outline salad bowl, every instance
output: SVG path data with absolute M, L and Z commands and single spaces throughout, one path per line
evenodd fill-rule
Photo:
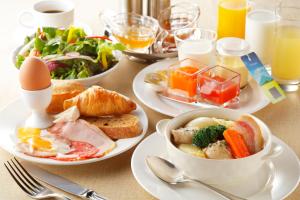
M 171 131 L 182 126 L 190 121 L 199 117 L 211 117 L 230 120 L 236 120 L 245 113 L 228 109 L 214 108 L 208 108 L 206 109 L 200 109 L 184 113 L 170 120 L 167 119 L 159 121 L 156 127 L 158 133 L 163 135 L 166 145 L 167 152 L 170 159 L 173 163 L 185 172 L 188 176 L 205 182 L 209 184 L 217 185 L 230 184 L 244 180 L 251 176 L 255 175 L 267 161 L 279 155 L 282 150 L 281 146 L 273 142 L 272 134 L 267 125 L 257 118 L 253 116 L 251 116 L 257 123 L 260 127 L 264 141 L 264 145 L 262 150 L 254 154 L 247 157 L 235 159 L 226 159 L 222 160 L 202 158 L 191 155 L 180 150 L 171 142 Z
M 117 69 L 119 65 L 119 62 L 117 63 L 109 69 L 99 74 L 90 77 L 84 78 L 70 79 L 62 80 L 58 79 L 54 79 L 50 80 L 54 83 L 57 83 L 67 81 L 74 81 L 78 82 L 87 87 L 98 83 L 99 81 Z M 23 45 L 21 45 L 14 50 L 11 57 L 13 65 L 16 66 L 16 57 L 19 53 L 20 51 L 23 47 Z M 116 56 L 118 60 L 120 60 L 122 56 L 122 53 L 118 52 L 116 52 L 115 55 Z M 16 69 L 18 70 L 17 67 Z
M 36 34 L 26 37 L 24 44 L 17 47 L 12 54 L 12 64 L 18 69 L 21 65 L 24 59 L 28 56 L 35 56 L 40 57 L 45 61 L 49 68 L 51 74 L 52 82 L 61 82 L 66 80 L 79 82 L 85 86 L 90 86 L 99 82 L 103 78 L 118 68 L 124 47 L 118 43 L 114 43 L 108 38 L 104 36 L 87 36 L 82 28 L 71 27 L 65 30 L 62 30 L 49 27 L 45 27 L 38 30 Z M 57 31 L 56 36 L 53 32 L 53 36 L 47 36 L 52 34 L 51 28 Z M 43 42 L 41 37 L 47 38 Z M 41 40 L 43 46 L 39 48 Z

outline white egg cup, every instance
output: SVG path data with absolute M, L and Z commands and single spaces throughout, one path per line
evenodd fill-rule
M 26 106 L 31 110 L 31 114 L 27 120 L 26 119 L 25 125 L 26 127 L 30 127 L 44 129 L 50 127 L 53 123 L 53 118 L 49 115 L 47 114 L 46 109 L 49 104 L 50 104 L 52 95 L 52 86 L 51 84 L 48 88 L 40 90 L 33 91 L 22 89 L 21 88 L 21 92 L 22 98 Z

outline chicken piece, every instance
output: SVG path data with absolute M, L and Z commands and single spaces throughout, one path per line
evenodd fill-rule
M 175 144 L 192 144 L 192 140 L 194 135 L 198 129 L 199 128 L 191 127 L 186 127 L 184 128 L 180 128 L 172 131 L 173 140 Z
M 227 144 L 225 140 L 221 140 L 223 141 L 218 141 L 209 145 L 209 146 L 203 149 L 204 152 L 207 158 L 212 159 L 233 159 L 230 149 Z

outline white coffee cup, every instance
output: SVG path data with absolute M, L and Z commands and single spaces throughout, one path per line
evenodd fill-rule
M 19 23 L 25 27 L 29 28 L 46 27 L 68 28 L 69 26 L 73 24 L 74 20 L 74 4 L 72 1 L 66 0 L 44 0 L 38 2 L 34 4 L 32 10 L 30 11 L 23 11 L 20 15 L 19 19 Z

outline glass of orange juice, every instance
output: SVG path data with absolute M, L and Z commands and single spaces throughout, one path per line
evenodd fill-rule
M 218 3 L 218 16 L 217 29 L 218 37 L 219 39 L 225 37 L 235 37 L 239 38 L 244 39 L 245 35 L 245 26 L 247 10 L 248 10 L 247 0 L 219 0 Z
M 300 20 L 300 9 L 299 2 L 296 0 L 294 5 L 289 4 L 285 4 L 285 1 L 283 1 L 279 7 L 276 12 L 280 19 L 276 27 L 271 68 L 274 79 L 281 84 L 286 91 L 293 91 L 297 90 L 300 83 Z
M 137 51 L 141 51 L 145 50 L 152 45 L 155 40 L 156 35 L 159 26 L 157 20 L 151 17 L 138 15 L 133 13 L 120 13 L 115 15 L 111 16 L 105 20 L 112 32 L 113 36 L 121 43 L 125 45 L 128 49 Z

